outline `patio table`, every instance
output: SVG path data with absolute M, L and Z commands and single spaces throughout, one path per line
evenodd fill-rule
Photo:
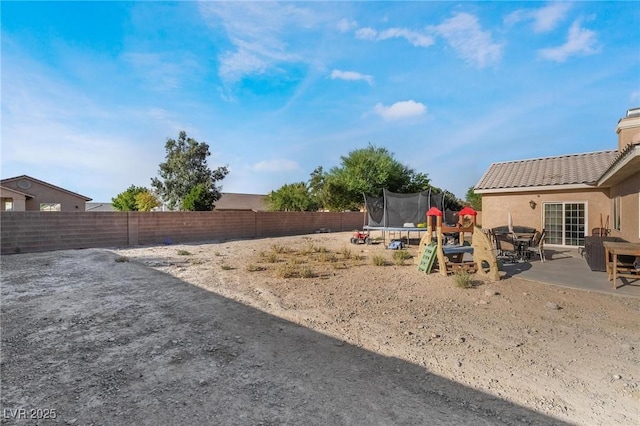
M 524 234 L 520 235 L 516 234 L 514 240 L 519 258 L 522 260 L 529 257 L 529 253 L 528 248 L 530 246 L 533 236 L 529 234 Z
M 638 270 L 632 265 L 623 264 L 618 261 L 618 256 L 625 255 L 640 257 L 640 243 L 616 242 L 608 241 L 604 241 L 606 269 L 608 280 L 612 281 L 613 287 L 615 290 L 617 287 L 617 278 L 622 277 L 640 279 L 640 270 Z M 613 258 L 610 260 L 610 256 Z

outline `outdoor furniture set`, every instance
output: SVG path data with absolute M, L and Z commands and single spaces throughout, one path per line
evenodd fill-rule
M 532 255 L 538 255 L 543 263 L 545 260 L 544 251 L 545 231 L 537 231 L 536 229 L 522 226 L 515 226 L 510 229 L 505 226 L 485 230 L 485 232 L 493 243 L 495 249 L 497 253 L 497 257 L 505 259 L 510 262 L 525 262 L 530 260 Z

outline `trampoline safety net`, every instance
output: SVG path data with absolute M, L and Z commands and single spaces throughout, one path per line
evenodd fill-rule
M 426 213 L 430 207 L 434 206 L 442 210 L 443 198 L 443 194 L 431 194 L 431 191 L 426 191 L 410 194 L 401 194 L 391 192 L 385 189 L 383 193 L 383 197 L 372 197 L 364 195 L 368 219 L 367 227 L 377 227 L 400 228 L 409 223 L 415 225 L 426 221 Z

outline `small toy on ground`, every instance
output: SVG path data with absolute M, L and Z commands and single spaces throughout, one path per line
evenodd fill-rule
M 400 250 L 404 248 L 404 242 L 401 240 L 393 239 L 395 240 L 391 240 L 391 241 L 387 248 L 393 250 Z
M 354 231 L 353 235 L 349 241 L 353 244 L 361 244 L 359 243 L 369 244 L 371 243 L 370 236 L 369 232 Z

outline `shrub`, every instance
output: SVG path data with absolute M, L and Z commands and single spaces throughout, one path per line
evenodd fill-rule
M 125 256 L 119 256 L 115 258 L 115 262 L 121 263 L 128 262 L 129 262 L 129 258 Z
M 265 268 L 259 265 L 253 264 L 251 263 L 246 266 L 246 270 L 249 272 L 263 271 Z
M 274 244 L 271 246 L 271 250 L 275 253 L 285 253 L 289 251 L 286 247 L 278 244 Z
M 183 256 L 187 256 L 192 254 L 190 252 L 186 250 L 181 249 L 177 251 L 177 254 Z
M 278 262 L 279 259 L 277 254 L 275 253 L 271 253 L 266 256 L 265 260 L 270 263 L 274 263 Z
M 222 270 L 232 270 L 233 268 L 232 266 L 225 263 L 221 265 Z
M 386 261 L 383 255 L 377 254 L 378 255 L 374 255 L 372 259 L 374 265 L 377 266 L 384 266 L 386 263 Z
M 280 265 L 277 270 L 277 276 L 281 278 L 292 278 L 298 275 L 298 273 L 297 269 L 294 265 L 287 263 Z
M 304 278 L 311 278 L 315 277 L 315 275 L 312 269 L 308 266 L 305 266 L 301 268 L 299 272 L 301 277 Z
M 393 252 L 393 259 L 396 265 L 403 265 L 405 260 L 409 259 L 412 257 L 408 251 L 406 250 L 398 250 Z
M 472 287 L 473 283 L 471 278 L 471 274 L 470 274 L 465 270 L 459 270 L 455 272 L 454 277 L 455 282 L 458 287 L 467 289 Z
M 300 253 L 303 255 L 308 255 L 315 252 L 316 251 L 316 247 L 311 243 L 309 241 L 301 251 Z
M 323 262 L 335 262 L 339 259 L 337 257 L 334 253 L 326 252 L 321 252 L 319 258 L 320 261 Z
M 343 257 L 345 259 L 351 259 L 352 257 L 352 253 L 351 249 L 345 246 L 343 246 L 340 250 L 340 252 L 339 252 Z

